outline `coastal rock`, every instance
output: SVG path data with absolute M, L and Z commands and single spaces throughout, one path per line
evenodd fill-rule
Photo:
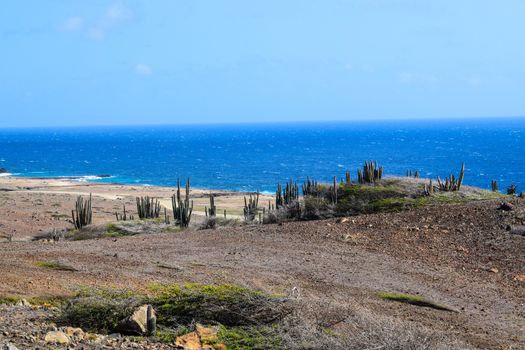
M 124 334 L 133 335 L 145 335 L 154 334 L 156 330 L 156 315 L 151 305 L 142 305 L 135 310 L 133 314 L 120 322 L 118 327 L 119 331 Z
M 63 332 L 59 331 L 51 331 L 47 333 L 45 337 L 45 341 L 48 343 L 53 343 L 60 344 L 65 345 L 63 344 L 68 344 L 70 341 L 69 337 Z
M 0 168 L 0 174 L 7 173 L 8 172 L 7 169 L 4 168 Z

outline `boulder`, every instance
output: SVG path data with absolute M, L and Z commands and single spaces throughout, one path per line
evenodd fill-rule
M 8 172 L 7 169 L 4 168 L 0 168 L 0 174 L 7 173 Z
M 122 334 L 131 335 L 137 335 L 141 336 L 154 334 L 156 331 L 156 315 L 151 305 L 143 305 L 134 310 L 132 315 L 124 319 L 119 322 L 118 329 Z
M 63 330 L 63 331 L 67 336 L 71 338 L 72 337 L 79 339 L 83 339 L 85 336 L 85 335 L 84 331 L 80 328 L 69 327 L 65 327 Z
M 178 349 L 191 350 L 201 350 L 202 348 L 202 344 L 198 335 L 197 332 L 193 332 L 177 337 L 175 344 Z
M 195 331 L 179 337 L 176 340 L 175 344 L 178 349 L 189 350 L 225 350 L 226 346 L 217 342 L 219 341 L 218 334 L 218 327 L 206 327 L 197 323 Z
M 510 229 L 510 233 L 515 235 L 524 236 L 525 236 L 525 226 L 511 226 Z
M 68 336 L 63 332 L 59 331 L 49 331 L 45 336 L 45 341 L 48 343 L 63 344 L 61 345 L 67 344 L 71 341 L 70 340 Z

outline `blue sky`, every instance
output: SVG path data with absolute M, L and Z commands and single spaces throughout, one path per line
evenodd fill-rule
M 260 0 L 129 0 L 12 0 L 1 3 L 0 20 L 0 113 L 1 126 L 41 126 L 76 125 L 337 120 L 384 118 L 445 118 L 525 115 L 525 1 L 521 0 Z

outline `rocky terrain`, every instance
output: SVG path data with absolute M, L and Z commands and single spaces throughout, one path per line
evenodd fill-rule
M 229 284 L 290 298 L 310 327 L 304 333 L 312 333 L 314 328 L 337 339 L 350 336 L 352 343 L 337 342 L 330 346 L 293 333 L 293 339 L 302 339 L 305 345 L 297 344 L 296 348 L 465 349 L 524 349 L 525 341 L 525 238 L 521 235 L 525 224 L 525 200 L 516 198 L 504 200 L 476 201 L 458 204 L 436 204 L 399 212 L 371 214 L 314 221 L 218 228 L 206 230 L 190 229 L 182 231 L 100 238 L 78 241 L 5 241 L 0 244 L 0 296 L 5 302 L 0 307 L 0 343 L 6 349 L 63 348 L 96 349 L 125 348 L 164 349 L 175 348 L 175 343 L 156 337 L 137 337 L 91 333 L 85 329 L 78 331 L 55 322 L 61 307 L 55 304 L 74 296 L 80 288 L 115 288 L 143 292 L 152 284 L 174 284 L 197 283 L 204 285 Z M 69 338 L 66 345 L 49 339 L 49 332 L 62 331 Z M 4 215 L 0 220 L 5 228 L 14 217 Z M 32 196 L 28 204 L 18 204 L 17 210 L 29 210 Z M 23 222 L 32 221 L 25 217 L 16 217 Z M 369 347 L 357 347 L 368 342 Z

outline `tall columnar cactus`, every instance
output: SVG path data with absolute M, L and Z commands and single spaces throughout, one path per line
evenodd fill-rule
M 412 169 L 408 169 L 410 170 L 406 170 L 406 177 L 410 177 L 419 178 L 420 176 L 420 172 L 417 170 L 413 171 Z
M 277 184 L 276 197 L 276 208 L 282 207 L 296 201 L 299 197 L 299 188 L 296 182 L 290 180 L 286 185 L 284 189 L 282 188 L 281 184 Z
M 362 170 L 358 168 L 358 182 L 361 184 L 370 183 L 374 183 L 382 178 L 383 172 L 383 167 L 378 165 L 377 161 L 365 161 Z
M 492 180 L 491 185 L 492 192 L 498 192 L 499 188 L 498 189 L 498 184 L 496 180 Z
M 159 218 L 160 214 L 160 210 L 161 206 L 159 201 L 155 198 L 151 198 L 148 196 L 143 197 L 136 197 L 137 209 L 138 215 L 141 220 L 146 219 L 152 219 Z
M 303 183 L 302 188 L 303 196 L 317 196 L 320 194 L 320 190 L 318 182 L 315 180 L 311 180 L 308 176 L 306 182 Z
M 208 209 L 206 206 L 205 210 L 206 208 L 205 212 L 206 216 L 212 218 L 212 217 L 216 217 L 217 209 L 215 205 L 214 199 L 214 195 L 212 194 L 210 194 L 209 198 L 210 202 L 210 206 Z
M 433 194 L 434 192 L 434 187 L 432 179 L 431 178 L 428 185 L 425 184 L 424 187 L 424 194 L 428 196 Z
M 459 191 L 461 188 L 462 183 L 464 179 L 465 165 L 463 161 L 459 177 L 457 180 L 452 174 L 452 173 L 443 181 L 439 176 L 438 179 L 438 186 L 439 190 L 451 192 L 452 191 Z
M 337 179 L 335 175 L 333 178 L 332 195 L 331 194 L 332 202 L 332 203 L 337 204 L 338 190 L 338 188 Z
M 90 192 L 89 199 L 84 200 L 82 196 L 78 196 L 74 210 L 72 210 L 72 217 L 73 223 L 76 229 L 80 229 L 92 223 L 92 196 Z
M 117 221 L 123 221 L 134 220 L 134 216 L 130 214 L 129 216 L 126 210 L 126 206 L 124 204 L 123 206 L 123 214 L 121 214 L 117 212 L 115 213 Z
M 252 198 L 252 194 L 249 195 L 249 199 L 248 201 L 246 197 L 244 197 L 244 209 L 243 209 L 245 221 L 250 222 L 252 222 L 255 218 L 257 213 L 259 196 L 259 192 L 257 192 Z
M 346 171 L 345 176 L 345 184 L 348 185 L 346 186 L 351 185 L 351 175 L 349 171 Z
M 185 190 L 185 196 L 184 201 L 181 196 L 180 178 L 178 178 L 177 185 L 177 193 L 172 196 L 172 204 L 174 219 L 176 223 L 181 227 L 188 227 L 190 222 L 193 209 L 193 201 L 190 202 L 190 178 L 188 177 Z

